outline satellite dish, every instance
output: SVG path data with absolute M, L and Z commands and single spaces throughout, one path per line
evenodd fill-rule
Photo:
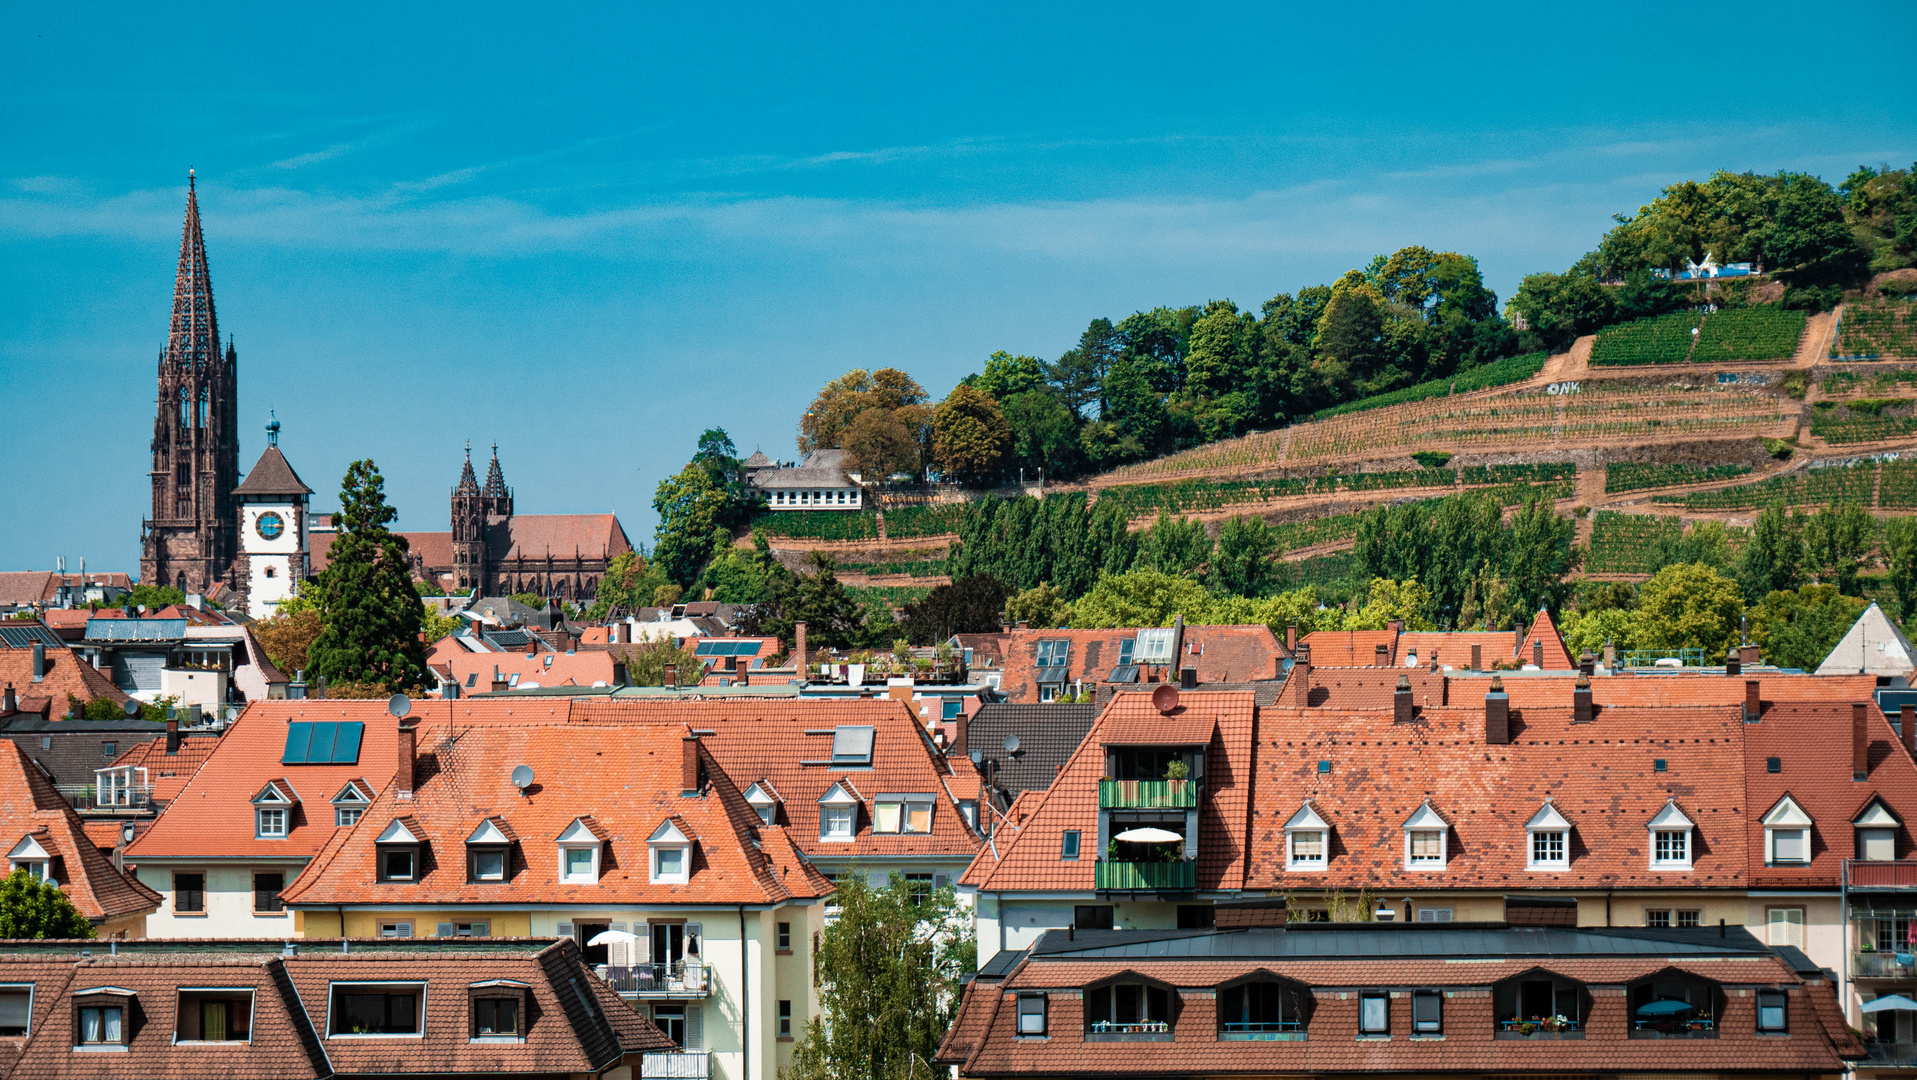
M 1179 701 L 1179 690 L 1175 685 L 1168 683 L 1161 683 L 1152 693 L 1152 703 L 1157 710 L 1162 713 L 1168 713 L 1178 707 Z
M 1003 748 L 1009 754 L 1017 754 L 1020 745 L 1020 741 L 1016 735 L 1007 735 L 1003 741 Z
M 404 694 L 396 694 L 389 699 L 387 704 L 388 712 L 396 718 L 403 718 L 409 714 L 411 707 L 410 699 Z
M 522 764 L 514 767 L 510 775 L 510 779 L 513 785 L 520 790 L 522 794 L 534 783 L 535 776 L 534 771 L 529 765 Z
M 124 713 L 129 718 L 137 718 L 141 712 L 141 704 L 136 700 L 130 700 L 124 705 Z

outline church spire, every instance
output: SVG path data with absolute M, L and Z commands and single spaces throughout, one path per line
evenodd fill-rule
M 470 458 L 470 439 L 466 445 L 466 454 L 462 473 L 455 490 L 455 495 L 477 497 L 479 493 L 479 488 Z
M 217 326 L 193 173 L 190 169 L 188 196 L 182 242 L 177 271 L 167 357 L 169 363 L 192 370 L 212 368 L 220 359 Z
M 503 479 L 503 475 L 497 455 L 497 443 L 492 446 L 493 452 L 484 493 L 486 497 L 503 499 L 509 494 Z

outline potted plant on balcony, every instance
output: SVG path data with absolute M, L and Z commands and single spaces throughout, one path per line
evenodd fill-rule
M 1521 1021 L 1518 1026 L 1518 1030 L 1520 1034 L 1527 1036 L 1531 1035 L 1537 1032 L 1540 1025 L 1537 1017 L 1534 1017 Z

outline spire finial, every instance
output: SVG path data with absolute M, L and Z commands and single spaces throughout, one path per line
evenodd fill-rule
M 194 190 L 195 184 L 195 170 L 190 167 L 189 170 L 189 187 L 190 191 Z
M 270 447 L 276 447 L 280 429 L 280 425 L 273 410 L 269 410 L 269 422 L 266 427 Z
M 470 439 L 465 440 L 465 454 L 467 462 L 470 462 L 470 454 L 471 448 Z

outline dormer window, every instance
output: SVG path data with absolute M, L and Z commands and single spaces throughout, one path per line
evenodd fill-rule
M 831 763 L 835 766 L 870 766 L 872 762 L 875 729 L 871 726 L 841 726 L 834 729 Z
M 649 879 L 652 883 L 669 884 L 683 884 L 689 882 L 692 841 L 673 819 L 668 819 L 660 825 L 648 839 L 650 854 L 650 870 Z
M 512 838 L 505 830 L 504 823 L 498 819 L 489 818 L 480 822 L 467 839 L 468 882 L 480 883 L 506 881 Z
M 1856 857 L 1863 860 L 1887 861 L 1897 859 L 1897 838 L 1902 826 L 1901 820 L 1879 799 L 1873 799 L 1862 813 L 1852 821 L 1856 839 Z
M 745 801 L 750 805 L 763 824 L 768 825 L 775 824 L 779 799 L 765 780 L 753 784 L 744 794 Z
M 470 1019 L 469 1038 L 476 1042 L 522 1042 L 525 1037 L 526 1004 L 531 990 L 530 984 L 514 980 L 501 979 L 469 984 Z
M 555 841 L 559 855 L 559 881 L 569 883 L 597 883 L 599 879 L 602 839 L 591 827 L 585 817 L 574 820 Z
M 1810 860 L 1812 818 L 1787 794 L 1761 819 L 1765 832 L 1765 864 L 1769 866 L 1797 866 L 1808 865 Z
M 857 810 L 861 800 L 843 781 L 833 785 L 819 801 L 820 809 L 820 837 L 822 841 L 849 842 L 855 839 Z
M 930 834 L 933 809 L 932 795 L 880 795 L 875 798 L 873 813 L 873 833 Z
M 417 879 L 421 841 L 416 830 L 408 825 L 406 819 L 393 819 L 375 840 L 377 878 L 384 882 L 411 882 Z
M 74 1045 L 77 1050 L 92 1050 L 124 1048 L 130 1040 L 131 1033 L 128 1021 L 136 996 L 135 991 L 113 986 L 86 989 L 75 992 L 73 1013 L 75 1021 Z
M 1405 865 L 1408 870 L 1419 871 L 1444 870 L 1448 855 L 1448 823 L 1440 817 L 1427 800 L 1404 824 L 1405 842 Z
M 12 871 L 23 871 L 34 880 L 42 882 L 53 882 L 51 854 L 35 835 L 28 835 L 20 840 L 9 853 Z
M 1313 805 L 1307 801 L 1286 823 L 1287 871 L 1300 872 L 1324 871 L 1327 867 L 1329 826 L 1316 811 Z
M 351 781 L 330 800 L 335 809 L 335 819 L 336 827 L 349 827 L 355 825 L 361 817 L 370 801 L 369 792 L 362 787 L 363 781 Z
M 1691 834 L 1695 824 L 1678 807 L 1673 798 L 1649 823 L 1651 857 L 1649 866 L 1653 870 L 1676 870 L 1687 871 L 1692 869 L 1692 855 Z
M 1557 809 L 1551 800 L 1547 799 L 1545 803 L 1527 824 L 1527 869 L 1541 871 L 1569 870 L 1569 848 L 1570 824 Z
M 298 800 L 290 785 L 284 780 L 269 781 L 250 801 L 256 806 L 256 838 L 267 839 L 285 839 L 289 833 L 292 807 Z

